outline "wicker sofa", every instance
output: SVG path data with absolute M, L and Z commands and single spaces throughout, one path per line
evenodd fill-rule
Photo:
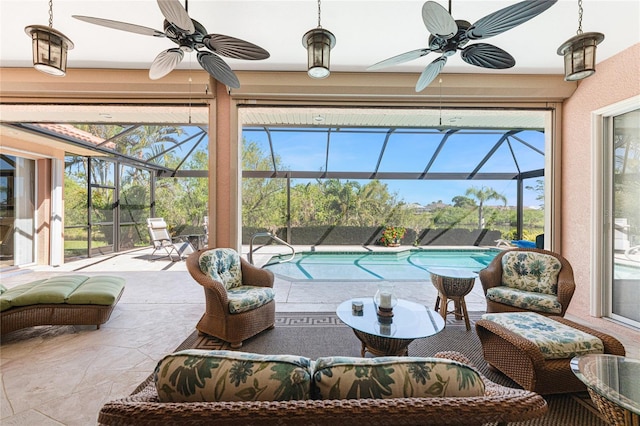
M 327 398 L 316 395 L 308 399 L 298 392 L 296 400 L 247 400 L 227 402 L 192 402 L 188 399 L 180 402 L 160 402 L 162 397 L 175 401 L 174 396 L 188 388 L 193 396 L 200 397 L 200 388 L 206 380 L 210 380 L 218 393 L 224 380 L 217 377 L 215 373 L 210 375 L 191 361 L 171 366 L 161 360 L 153 377 L 139 387 L 131 396 L 105 404 L 99 414 L 98 423 L 102 425 L 203 425 L 207 424 L 226 425 L 363 425 L 477 425 L 496 422 L 500 424 L 543 417 L 547 410 L 546 402 L 541 396 L 533 392 L 506 387 L 493 383 L 469 366 L 469 359 L 456 352 L 442 352 L 434 355 L 444 363 L 463 364 L 461 368 L 473 371 L 482 390 L 474 396 L 447 396 L 446 389 L 436 389 L 446 396 L 400 397 L 361 397 L 364 393 L 374 395 L 369 386 L 357 384 L 359 397 L 349 398 L 335 391 L 338 383 L 348 383 L 347 375 L 355 376 L 364 369 L 350 368 L 333 370 L 333 374 L 318 373 L 321 358 L 312 363 L 313 375 L 315 381 L 329 380 L 324 384 Z M 264 390 L 263 379 L 247 378 L 244 391 L 249 389 Z M 226 379 L 238 370 L 232 368 L 220 375 Z M 407 379 L 395 380 L 406 393 Z M 281 378 L 297 376 L 279 369 Z M 185 368 L 197 371 L 196 377 L 184 373 Z M 434 389 L 427 376 L 426 384 L 422 383 L 423 388 Z M 272 370 L 255 366 L 253 370 L 268 373 Z M 379 359 L 353 359 L 376 364 Z M 457 378 L 458 387 L 461 380 L 470 379 L 467 374 Z M 385 370 L 397 375 L 402 367 L 396 366 L 396 370 Z M 389 361 L 401 363 L 404 357 L 386 357 L 398 359 Z M 446 385 L 451 388 L 456 384 L 452 378 Z M 411 382 L 410 389 L 419 387 L 420 383 Z M 436 373 L 435 366 L 430 379 L 435 380 Z M 232 387 L 228 381 L 224 393 Z M 354 390 L 347 385 L 340 389 Z M 167 378 L 163 385 L 160 377 Z M 460 376 L 454 370 L 453 377 Z M 196 384 L 192 379 L 196 378 L 200 379 Z M 376 375 L 376 384 L 381 377 Z M 182 375 L 182 381 L 175 378 Z M 263 355 L 247 354 L 259 357 Z

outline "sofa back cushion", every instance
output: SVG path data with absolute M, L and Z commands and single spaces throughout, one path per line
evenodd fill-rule
M 316 359 L 312 393 L 314 398 L 325 399 L 393 398 L 414 397 L 454 397 L 483 396 L 485 392 L 484 383 L 476 370 L 469 366 L 450 360 L 435 358 L 409 357 L 384 357 L 370 358 L 329 357 Z
M 154 372 L 154 379 L 160 402 L 208 402 L 231 401 L 276 401 L 309 399 L 311 386 L 311 359 L 290 355 L 263 355 L 232 351 L 208 351 L 192 349 L 178 352 L 166 356 L 158 363 Z
M 502 285 L 513 288 L 525 291 L 557 295 L 557 289 L 558 275 L 561 269 L 561 262 L 555 257 L 547 254 L 530 251 L 518 251 L 516 250 L 505 253 L 502 258 Z
M 235 250 L 226 248 L 208 250 L 202 253 L 199 260 L 199 266 L 203 273 L 207 274 L 214 280 L 222 283 L 227 290 L 233 288 L 241 286 L 242 282 L 241 263 L 239 254 Z

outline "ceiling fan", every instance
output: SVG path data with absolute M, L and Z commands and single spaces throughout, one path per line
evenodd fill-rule
M 495 46 L 485 43 L 477 43 L 465 47 L 469 41 L 485 39 L 499 34 L 515 27 L 537 16 L 555 4 L 557 0 L 526 0 L 504 8 L 485 16 L 472 25 L 466 20 L 454 20 L 450 13 L 451 7 L 451 0 L 449 0 L 449 12 L 441 5 L 433 1 L 425 2 L 422 9 L 422 18 L 427 29 L 431 34 L 428 41 L 428 47 L 407 52 L 387 59 L 370 66 L 366 70 L 374 70 L 406 62 L 426 55 L 431 52 L 441 53 L 442 55 L 429 64 L 422 73 L 418 80 L 415 88 L 416 92 L 420 92 L 428 86 L 440 72 L 446 63 L 448 58 L 460 50 L 462 59 L 467 63 L 481 67 L 495 69 L 505 69 L 515 66 L 515 59 L 507 52 Z
M 150 79 L 155 80 L 163 77 L 172 71 L 182 60 L 185 52 L 197 51 L 197 61 L 212 77 L 231 88 L 240 88 L 239 80 L 229 66 L 219 55 L 235 59 L 256 60 L 265 59 L 270 56 L 266 50 L 254 44 L 234 37 L 218 34 L 207 34 L 207 30 L 198 22 L 190 18 L 187 11 L 189 0 L 185 0 L 185 7 L 177 0 L 157 0 L 158 5 L 165 18 L 164 23 L 164 32 L 138 25 L 106 19 L 79 15 L 73 15 L 74 18 L 90 23 L 120 30 L 157 37 L 167 37 L 180 47 L 165 50 L 159 53 L 151 65 L 149 72 Z

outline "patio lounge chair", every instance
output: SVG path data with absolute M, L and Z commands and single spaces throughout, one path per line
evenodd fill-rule
M 176 261 L 184 258 L 195 251 L 193 245 L 187 241 L 174 242 L 167 228 L 167 224 L 163 218 L 148 218 L 147 221 L 151 242 L 154 247 L 153 255 L 157 250 L 164 249 L 171 260 L 174 261 L 173 254 L 177 257 Z

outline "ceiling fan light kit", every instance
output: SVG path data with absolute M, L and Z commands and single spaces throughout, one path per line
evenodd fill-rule
M 33 65 L 35 69 L 49 75 L 62 77 L 66 75 L 67 57 L 67 51 L 73 49 L 74 45 L 72 41 L 62 33 L 53 28 L 53 1 L 49 0 L 49 26 L 37 25 L 30 25 L 25 28 L 25 32 L 32 39 Z
M 326 30 L 321 27 L 321 1 L 318 0 L 318 27 L 305 33 L 302 40 L 303 47 L 307 50 L 308 68 L 307 74 L 312 78 L 319 79 L 327 78 L 330 74 L 330 50 L 336 45 L 336 38 L 330 31 Z
M 441 53 L 440 57 L 431 62 L 424 70 L 417 81 L 415 89 L 417 93 L 425 89 L 443 69 L 449 57 L 460 51 L 462 59 L 469 64 L 490 69 L 505 69 L 515 66 L 515 59 L 507 52 L 495 46 L 485 43 L 478 43 L 467 45 L 471 42 L 495 36 L 513 28 L 537 16 L 555 4 L 558 0 L 525 0 L 492 13 L 471 24 L 464 20 L 455 20 L 451 14 L 451 0 L 449 0 L 449 11 L 435 1 L 428 1 L 424 3 L 422 10 L 422 18 L 425 26 L 430 34 L 427 47 L 407 52 L 387 59 L 370 66 L 366 70 L 374 70 L 420 58 L 431 52 Z
M 604 34 L 596 32 L 582 33 L 582 19 L 583 13 L 582 4 L 582 0 L 578 0 L 579 14 L 579 21 L 577 35 L 572 37 L 566 41 L 558 48 L 557 53 L 564 58 L 565 81 L 577 81 L 589 77 L 595 73 L 596 55 L 596 46 L 604 40 Z

